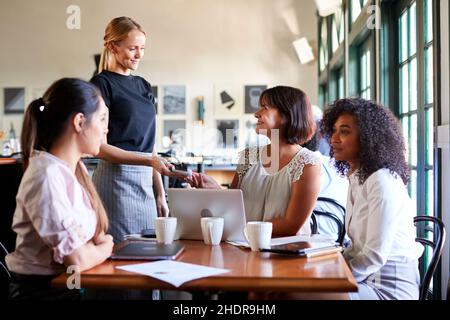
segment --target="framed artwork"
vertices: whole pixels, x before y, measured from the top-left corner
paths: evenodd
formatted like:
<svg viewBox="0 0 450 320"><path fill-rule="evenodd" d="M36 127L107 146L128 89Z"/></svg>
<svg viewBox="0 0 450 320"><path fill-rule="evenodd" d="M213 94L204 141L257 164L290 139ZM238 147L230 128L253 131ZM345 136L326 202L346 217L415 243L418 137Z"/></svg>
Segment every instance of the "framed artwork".
<svg viewBox="0 0 450 320"><path fill-rule="evenodd" d="M163 113L167 115L186 114L186 91L185 86L163 86Z"/></svg>
<svg viewBox="0 0 450 320"><path fill-rule="evenodd" d="M241 90L239 85L227 84L215 84L214 87L214 115L221 117L238 117L242 112L242 107Z"/></svg>
<svg viewBox="0 0 450 320"><path fill-rule="evenodd" d="M170 149L174 150L182 148L186 145L186 120L163 120L163 142L164 147L170 148ZM167 143L167 146L164 145Z"/></svg>
<svg viewBox="0 0 450 320"><path fill-rule="evenodd" d="M259 98L262 93L268 87L265 85L247 85L244 87L245 95L245 113L255 113L259 108Z"/></svg>
<svg viewBox="0 0 450 320"><path fill-rule="evenodd" d="M25 108L25 88L21 87L16 87L18 88L4 88L4 113L7 114L20 114L24 112Z"/></svg>
<svg viewBox="0 0 450 320"><path fill-rule="evenodd" d="M239 144L239 120L225 120L221 119L216 121L216 127L220 134L217 147L220 148L238 148Z"/></svg>
<svg viewBox="0 0 450 320"><path fill-rule="evenodd" d="M184 120L164 120L163 125L163 135L166 136L170 137L179 129L185 130L186 128L186 121Z"/></svg>

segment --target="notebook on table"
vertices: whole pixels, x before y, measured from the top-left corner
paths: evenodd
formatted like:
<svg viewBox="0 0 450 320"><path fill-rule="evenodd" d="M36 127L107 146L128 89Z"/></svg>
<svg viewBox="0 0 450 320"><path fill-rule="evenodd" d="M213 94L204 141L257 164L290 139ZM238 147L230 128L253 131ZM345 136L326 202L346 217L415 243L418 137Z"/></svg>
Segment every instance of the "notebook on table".
<svg viewBox="0 0 450 320"><path fill-rule="evenodd" d="M116 246L111 256L111 259L119 260L174 260L182 253L184 249L184 245L180 243L164 244L155 243L151 242L134 242L124 241Z"/></svg>
<svg viewBox="0 0 450 320"><path fill-rule="evenodd" d="M296 242L278 245L273 245L269 248L261 249L261 251L268 252L283 254L311 257L316 256L334 253L342 251L342 247L335 243L325 242L316 242L300 241Z"/></svg>

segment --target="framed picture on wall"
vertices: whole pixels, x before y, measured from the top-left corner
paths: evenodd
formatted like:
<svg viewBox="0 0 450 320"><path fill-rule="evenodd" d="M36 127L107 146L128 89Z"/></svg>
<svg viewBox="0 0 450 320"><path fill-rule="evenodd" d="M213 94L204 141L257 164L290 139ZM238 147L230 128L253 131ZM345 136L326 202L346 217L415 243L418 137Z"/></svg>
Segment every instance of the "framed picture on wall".
<svg viewBox="0 0 450 320"><path fill-rule="evenodd" d="M174 149L184 147L186 143L186 120L163 120L163 142L162 144L164 148Z"/></svg>
<svg viewBox="0 0 450 320"><path fill-rule="evenodd" d="M25 88L21 87L17 87L15 88L4 88L4 113L7 114L20 114L24 112L25 108Z"/></svg>
<svg viewBox="0 0 450 320"><path fill-rule="evenodd" d="M178 129L184 130L186 129L186 121L184 120L164 120L163 125L163 135L166 136L170 138Z"/></svg>
<svg viewBox="0 0 450 320"><path fill-rule="evenodd" d="M262 92L266 89L267 89L267 85L245 85L244 89L245 95L245 113L255 113L259 108L259 98Z"/></svg>
<svg viewBox="0 0 450 320"><path fill-rule="evenodd" d="M168 115L185 114L186 112L186 91L185 86L163 86L163 113Z"/></svg>
<svg viewBox="0 0 450 320"><path fill-rule="evenodd" d="M239 144L239 120L235 119L231 120L219 119L221 120L216 120L216 126L217 130L221 133L218 143L217 148L238 148Z"/></svg>
<svg viewBox="0 0 450 320"><path fill-rule="evenodd" d="M239 117L242 113L241 85L231 84L214 84L214 115L221 117Z"/></svg>

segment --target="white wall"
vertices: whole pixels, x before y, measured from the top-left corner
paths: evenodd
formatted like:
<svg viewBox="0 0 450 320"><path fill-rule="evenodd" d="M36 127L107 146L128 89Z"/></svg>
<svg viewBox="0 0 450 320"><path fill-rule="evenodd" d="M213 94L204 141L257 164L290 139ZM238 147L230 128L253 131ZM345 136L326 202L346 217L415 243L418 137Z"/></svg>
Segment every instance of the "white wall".
<svg viewBox="0 0 450 320"><path fill-rule="evenodd" d="M208 124L212 124L217 116L213 114L214 94L226 87L236 93L240 105L243 101L243 88L245 84L289 85L302 88L309 96L312 103L317 104L317 63L301 66L291 43L300 36L306 36L314 45L318 39L314 0L129 0L125 2L117 0L1 0L0 5L0 38L2 42L0 53L0 87L26 87L26 103L57 79L66 76L89 79L94 71L93 55L101 51L104 28L113 17L124 15L132 17L143 25L149 35L146 54L137 73L156 85L185 85L188 111L186 116L189 124L195 119L196 111L195 96L205 95L206 119ZM73 4L81 7L81 30L69 30L66 26L66 8ZM14 122L16 130L20 132L21 116L4 115L0 107L0 130L9 130L9 122ZM3 89L0 93L0 104L3 105Z"/></svg>

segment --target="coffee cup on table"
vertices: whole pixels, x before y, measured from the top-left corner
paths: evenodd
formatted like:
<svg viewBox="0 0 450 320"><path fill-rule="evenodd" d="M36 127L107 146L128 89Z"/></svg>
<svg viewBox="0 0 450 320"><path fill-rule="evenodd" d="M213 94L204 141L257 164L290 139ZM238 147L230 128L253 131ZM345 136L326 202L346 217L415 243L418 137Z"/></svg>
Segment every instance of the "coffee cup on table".
<svg viewBox="0 0 450 320"><path fill-rule="evenodd" d="M224 224L224 219L220 217L202 217L201 220L201 226L204 243L208 245L219 245L222 237Z"/></svg>
<svg viewBox="0 0 450 320"><path fill-rule="evenodd" d="M244 230L244 234L249 244L252 251L258 251L261 249L270 247L272 231L272 222L253 221L247 222Z"/></svg>
<svg viewBox="0 0 450 320"><path fill-rule="evenodd" d="M155 231L158 244L159 243L167 244L171 244L173 242L175 235L177 223L177 218L173 217L157 217L155 220Z"/></svg>

